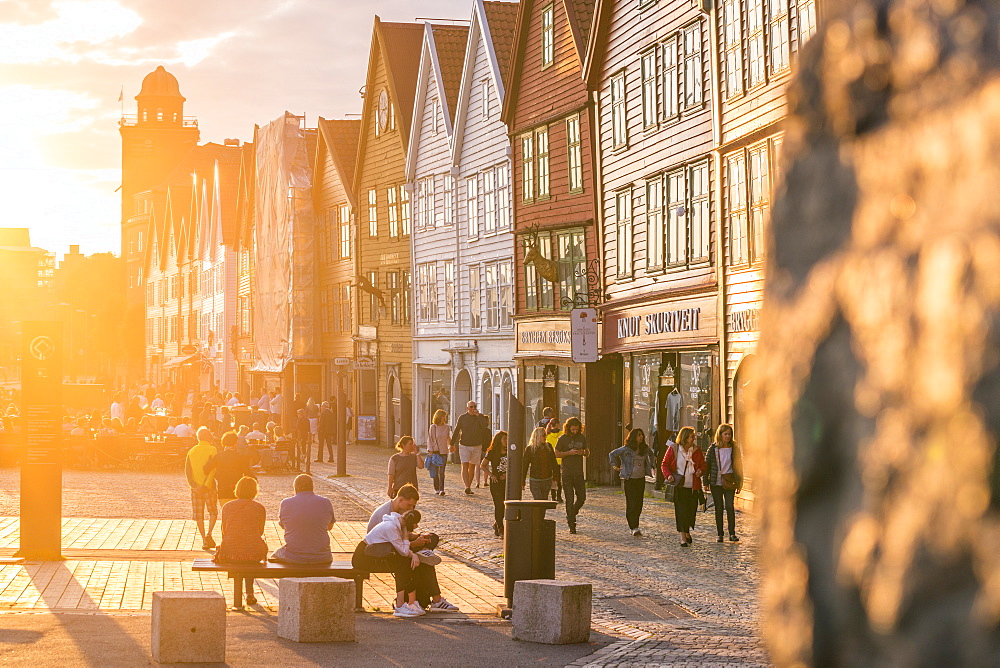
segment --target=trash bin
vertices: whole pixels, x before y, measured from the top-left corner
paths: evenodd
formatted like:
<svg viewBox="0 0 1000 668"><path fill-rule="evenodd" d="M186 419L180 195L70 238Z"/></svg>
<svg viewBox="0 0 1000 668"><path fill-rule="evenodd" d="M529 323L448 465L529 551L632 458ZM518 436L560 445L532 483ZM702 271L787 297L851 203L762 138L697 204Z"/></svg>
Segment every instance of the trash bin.
<svg viewBox="0 0 1000 668"><path fill-rule="evenodd" d="M507 500L505 504L504 539L504 574L505 596L509 606L512 606L514 583L519 580L542 579L553 579L555 575L555 520L545 519L546 510L556 508L557 502L544 500Z"/></svg>

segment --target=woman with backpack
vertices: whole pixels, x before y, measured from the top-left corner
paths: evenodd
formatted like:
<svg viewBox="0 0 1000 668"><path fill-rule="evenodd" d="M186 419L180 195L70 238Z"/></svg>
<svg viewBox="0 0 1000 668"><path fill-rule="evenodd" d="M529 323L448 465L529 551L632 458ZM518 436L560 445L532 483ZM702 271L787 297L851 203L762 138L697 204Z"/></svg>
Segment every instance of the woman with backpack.
<svg viewBox="0 0 1000 668"><path fill-rule="evenodd" d="M705 467L705 459L700 448L695 442L695 430L690 426L681 428L677 437L677 446L670 446L664 456L662 470L665 478L670 480L674 486L674 504L676 529L681 536L681 547L689 547L692 543L691 531L694 527L698 501L698 493L702 488L702 477Z"/></svg>
<svg viewBox="0 0 1000 668"><path fill-rule="evenodd" d="M742 489L743 475L742 454L734 439L733 427L728 424L721 424L716 431L714 441L707 451L704 483L709 486L714 503L718 542L724 542L723 525L723 508L727 516L730 542L739 542L735 529L735 514L734 501L735 495Z"/></svg>
<svg viewBox="0 0 1000 668"><path fill-rule="evenodd" d="M639 526L639 519L642 511L645 491L646 475L652 474L655 469L655 453L646 443L643 429L632 429L628 434L623 446L612 451L609 455L610 462L619 475L623 486L626 503L626 518L631 534L637 537L642 535Z"/></svg>

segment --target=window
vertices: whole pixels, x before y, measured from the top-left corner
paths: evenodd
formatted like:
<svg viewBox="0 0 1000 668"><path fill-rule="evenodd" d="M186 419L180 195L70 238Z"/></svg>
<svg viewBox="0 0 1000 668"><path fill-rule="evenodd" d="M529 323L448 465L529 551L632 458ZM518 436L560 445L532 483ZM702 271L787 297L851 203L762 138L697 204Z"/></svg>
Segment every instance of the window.
<svg viewBox="0 0 1000 668"><path fill-rule="evenodd" d="M657 85L656 56L656 51L649 51L642 54L640 59L641 79L642 114L643 128L651 128L657 124L657 104L656 89Z"/></svg>
<svg viewBox="0 0 1000 668"><path fill-rule="evenodd" d="M411 232L411 211L410 194L404 185L400 185L399 190L401 228L401 235L409 235Z"/></svg>
<svg viewBox="0 0 1000 668"><path fill-rule="evenodd" d="M503 262L498 265L499 305L499 326L502 328L510 328L513 324L512 316L513 310L513 274L511 262Z"/></svg>
<svg viewBox="0 0 1000 668"><path fill-rule="evenodd" d="M399 271L389 271L386 276L387 280L387 289L389 296L390 305L389 309L390 313L390 321L393 325L400 324L402 315L401 310L401 289Z"/></svg>
<svg viewBox="0 0 1000 668"><path fill-rule="evenodd" d="M557 234L558 261L561 303L563 309L570 309L578 305L586 305L588 298L586 271L585 237L583 231L570 231Z"/></svg>
<svg viewBox="0 0 1000 668"><path fill-rule="evenodd" d="M499 326L499 292L497 276L498 266L493 264L487 264L485 267L485 279L486 313L487 314L486 325L487 329L497 329Z"/></svg>
<svg viewBox="0 0 1000 668"><path fill-rule="evenodd" d="M530 133L521 136L522 158L522 202L530 202L534 200L534 143L532 134Z"/></svg>
<svg viewBox="0 0 1000 668"><path fill-rule="evenodd" d="M747 220L746 197L745 159L742 151L726 158L726 182L725 189L727 209L727 221L729 240L730 263L734 265L745 263L748 259L747 244Z"/></svg>
<svg viewBox="0 0 1000 668"><path fill-rule="evenodd" d="M417 230L422 229L430 226L429 219L430 210L425 199L426 182L425 178L415 182L415 204L416 224Z"/></svg>
<svg viewBox="0 0 1000 668"><path fill-rule="evenodd" d="M373 189L368 191L368 210L369 232L369 237L376 237L378 233L377 222L377 191Z"/></svg>
<svg viewBox="0 0 1000 668"><path fill-rule="evenodd" d="M481 291L480 268L477 264L468 267L469 285L469 304L470 324L471 330L477 330L481 329L481 311L482 307L481 302Z"/></svg>
<svg viewBox="0 0 1000 668"><path fill-rule="evenodd" d="M478 238L479 234L478 203L478 177L466 178L467 217L468 235L471 238Z"/></svg>
<svg viewBox="0 0 1000 668"><path fill-rule="evenodd" d="M397 203L397 192L395 187L389 187L387 191L388 219L389 227L389 233L390 237L398 237L400 233L399 224L399 209Z"/></svg>
<svg viewBox="0 0 1000 668"><path fill-rule="evenodd" d="M483 118L489 118L491 109L491 103L490 82L488 78L481 79L482 111Z"/></svg>
<svg viewBox="0 0 1000 668"><path fill-rule="evenodd" d="M440 105L439 101L435 98L432 105L432 112L433 116L432 121L432 128L434 135L438 134L440 130L439 127Z"/></svg>
<svg viewBox="0 0 1000 668"><path fill-rule="evenodd" d="M486 234L496 233L497 225L496 175L494 169L488 169L483 172L483 175L484 226Z"/></svg>
<svg viewBox="0 0 1000 668"><path fill-rule="evenodd" d="M624 147L627 143L627 137L625 93L625 73L621 72L612 77L611 82L611 116L613 147L618 148Z"/></svg>
<svg viewBox="0 0 1000 668"><path fill-rule="evenodd" d="M549 145L549 135L547 126L535 130L535 154L537 157L537 195L539 199L548 198L550 195L550 168Z"/></svg>
<svg viewBox="0 0 1000 668"><path fill-rule="evenodd" d="M436 262L430 262L417 265L417 286L418 320L422 322L436 322L438 317L437 270Z"/></svg>
<svg viewBox="0 0 1000 668"><path fill-rule="evenodd" d="M749 199L750 206L749 253L751 261L755 262L763 258L764 242L764 229L770 214L770 176L768 146L766 142L749 149L748 163Z"/></svg>
<svg viewBox="0 0 1000 668"><path fill-rule="evenodd" d="M411 320L411 306L412 300L411 287L410 272L405 270L400 272L401 314L402 324L409 324Z"/></svg>
<svg viewBox="0 0 1000 668"><path fill-rule="evenodd" d="M742 94L742 31L740 11L740 0L724 0L723 6L724 20L725 74L725 86L727 98Z"/></svg>
<svg viewBox="0 0 1000 668"><path fill-rule="evenodd" d="M667 201L666 225L667 237L666 248L667 254L666 261L668 265L675 265L683 263L687 260L687 250L686 193L685 170L681 169L668 173L665 182Z"/></svg>
<svg viewBox="0 0 1000 668"><path fill-rule="evenodd" d="M525 278L526 309L530 310L553 309L553 284L539 275L534 264L524 264ZM538 237L538 250L545 259L551 259L551 239L547 233L540 233Z"/></svg>
<svg viewBox="0 0 1000 668"><path fill-rule="evenodd" d="M646 182L646 222L647 226L646 235L646 264L647 270L656 270L662 268L664 261L664 243L665 231L663 227L662 194L663 177L658 175Z"/></svg>
<svg viewBox="0 0 1000 668"><path fill-rule="evenodd" d="M770 71L773 75L789 67L789 43L790 39L789 28L788 0L769 0L769 21Z"/></svg>
<svg viewBox="0 0 1000 668"><path fill-rule="evenodd" d="M568 153L569 187L569 192L579 192L583 190L582 160L582 146L580 124L580 117L577 115L567 119L567 143Z"/></svg>
<svg viewBox="0 0 1000 668"><path fill-rule="evenodd" d="M701 23L696 23L685 28L683 33L684 43L684 109L701 105L703 101L703 80Z"/></svg>
<svg viewBox="0 0 1000 668"><path fill-rule="evenodd" d="M320 319L321 331L324 335L330 331L332 323L334 331L339 321L339 303L334 299L330 299L330 293L335 289L332 287L328 290L320 290L320 312L322 316Z"/></svg>
<svg viewBox="0 0 1000 668"><path fill-rule="evenodd" d="M748 85L750 89L765 81L765 65L764 8L763 3L767 0L747 0L748 65Z"/></svg>
<svg viewBox="0 0 1000 668"><path fill-rule="evenodd" d="M798 35L800 48L816 33L817 27L817 20L815 0L798 0Z"/></svg>
<svg viewBox="0 0 1000 668"><path fill-rule="evenodd" d="M511 225L511 206L510 183L510 166L509 162L506 162L496 167L497 200L498 204L498 225L500 230L509 229Z"/></svg>
<svg viewBox="0 0 1000 668"><path fill-rule="evenodd" d="M437 214L435 198L435 180L434 176L430 176L420 181L419 188L419 196L423 199L418 203L419 211L418 215L421 217L420 223L425 227L434 227L437 223Z"/></svg>
<svg viewBox="0 0 1000 668"><path fill-rule="evenodd" d="M339 217L339 210L331 209L326 212L327 233L325 236L326 241L324 249L324 259L331 262L339 256L339 238L340 234Z"/></svg>
<svg viewBox="0 0 1000 668"><path fill-rule="evenodd" d="M621 278L633 276L633 237L632 214L632 189L628 188L615 194L615 207L616 229L617 276Z"/></svg>
<svg viewBox="0 0 1000 668"><path fill-rule="evenodd" d="M554 5L550 4L542 10L542 33L541 37L542 45L542 68L547 67L553 64L554 60Z"/></svg>
<svg viewBox="0 0 1000 668"><path fill-rule="evenodd" d="M351 285L347 283L342 284L340 293L341 297L341 316L342 318L341 331L348 332L352 332L352 326L351 317L352 313L351 304Z"/></svg>
<svg viewBox="0 0 1000 668"><path fill-rule="evenodd" d="M455 178L450 174L444 174L444 211L443 224L447 226L454 224L455 218L455 201L456 197L455 188Z"/></svg>
<svg viewBox="0 0 1000 668"><path fill-rule="evenodd" d="M368 294L370 322L375 323L379 322L380 308L381 304L375 294L369 293ZM369 271L367 277L373 289L378 290L378 271Z"/></svg>
<svg viewBox="0 0 1000 668"><path fill-rule="evenodd" d="M690 229L691 246L690 250L692 262L710 259L710 220L709 197L709 171L707 161L690 167L688 182L689 198L690 198L688 222Z"/></svg>
<svg viewBox="0 0 1000 668"><path fill-rule="evenodd" d="M340 207L340 222L339 226L340 232L340 258L345 259L350 258L351 252L350 208L347 204Z"/></svg>
<svg viewBox="0 0 1000 668"><path fill-rule="evenodd" d="M445 319L450 322L455 320L455 302L456 298L455 281L455 264L453 260L444 260L444 281Z"/></svg>

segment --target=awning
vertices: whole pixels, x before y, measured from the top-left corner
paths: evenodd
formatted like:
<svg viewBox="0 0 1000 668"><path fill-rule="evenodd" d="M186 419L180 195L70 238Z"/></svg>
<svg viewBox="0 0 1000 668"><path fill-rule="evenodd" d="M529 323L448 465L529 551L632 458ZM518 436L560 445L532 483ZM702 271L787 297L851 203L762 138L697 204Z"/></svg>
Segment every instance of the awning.
<svg viewBox="0 0 1000 668"><path fill-rule="evenodd" d="M418 357L413 362L414 365L427 366L449 366L451 363L451 359L447 357L436 358L427 356L429 357Z"/></svg>
<svg viewBox="0 0 1000 668"><path fill-rule="evenodd" d="M163 364L161 368L171 368L193 362L195 358L200 358L199 352L192 355L176 357L172 358Z"/></svg>

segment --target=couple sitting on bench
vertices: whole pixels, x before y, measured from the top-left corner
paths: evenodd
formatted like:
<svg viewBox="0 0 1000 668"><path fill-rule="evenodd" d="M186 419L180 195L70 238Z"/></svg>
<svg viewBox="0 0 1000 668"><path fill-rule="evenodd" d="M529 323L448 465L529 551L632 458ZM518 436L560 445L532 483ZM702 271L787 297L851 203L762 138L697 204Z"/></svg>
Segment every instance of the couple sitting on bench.
<svg viewBox="0 0 1000 668"><path fill-rule="evenodd" d="M355 552L352 566L361 573L390 572L394 574L397 592L396 609L398 616L417 616L425 612L415 601L439 611L458 611L456 607L441 597L434 567L441 560L431 551L437 544L437 535L421 536L412 532L419 521L419 513L413 510L419 495L415 487L408 485L400 489L397 497L376 510L369 523L369 534ZM271 555L270 561L291 564L329 564L333 559L329 532L336 522L331 500L314 493L313 478L304 474L293 479L294 496L282 500L279 509L279 524L284 530L285 544ZM258 485L254 478L242 477L235 486L235 499L222 507L222 540L212 561L221 564L256 564L267 560L267 546L263 538L267 510L256 500ZM389 543L381 556L373 557L364 554L366 544ZM252 593L253 578L245 577L237 587L247 586L247 604L256 603ZM414 511L408 520L409 529L404 530L400 512ZM380 526L380 535L372 537L372 528ZM418 557L412 550L422 551ZM397 532L390 531L389 523Z"/></svg>
<svg viewBox="0 0 1000 668"><path fill-rule="evenodd" d="M442 597L434 567L442 560L433 551L439 540L436 534L422 534L415 532L422 516L414 509L419 497L417 489L410 483L399 488L395 497L375 510L368 524L368 533L355 549L352 564L356 570L364 572L391 572L394 577L396 592L394 617L415 617L426 614L425 609L441 612L455 612L459 609Z"/></svg>

